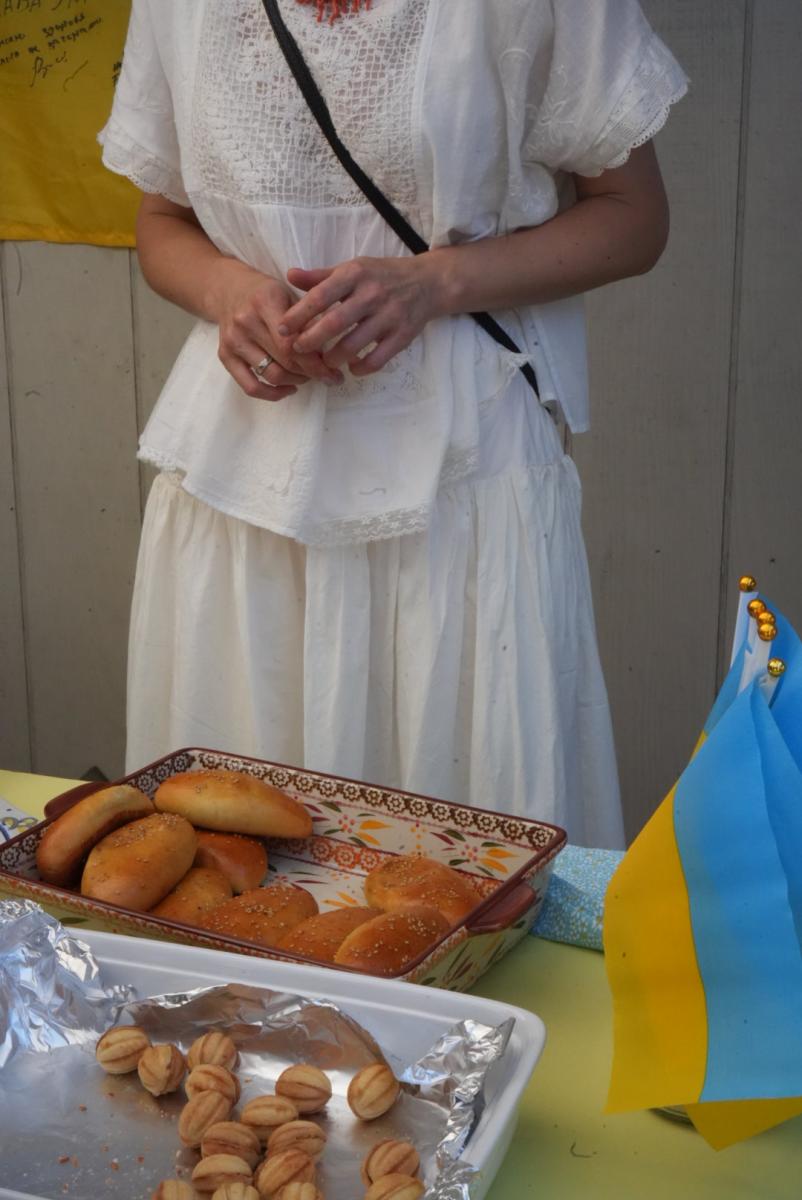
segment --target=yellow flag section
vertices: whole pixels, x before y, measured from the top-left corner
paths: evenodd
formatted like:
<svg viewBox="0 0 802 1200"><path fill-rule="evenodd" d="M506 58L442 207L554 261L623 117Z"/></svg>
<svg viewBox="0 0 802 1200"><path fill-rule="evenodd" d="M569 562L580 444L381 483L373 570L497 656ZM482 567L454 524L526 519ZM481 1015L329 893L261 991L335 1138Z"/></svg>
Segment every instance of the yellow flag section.
<svg viewBox="0 0 802 1200"><path fill-rule="evenodd" d="M604 931L605 960L614 1002L615 1052L607 1112L618 1112L664 1105L682 1105L699 1098L705 1078L707 1047L707 1019L704 992L696 961L685 881L674 835L672 790L634 843L610 883L606 900Z"/></svg>
<svg viewBox="0 0 802 1200"><path fill-rule="evenodd" d="M719 1150L772 1128L802 1113L802 1099L791 1099L719 1102L687 1105L687 1111L697 1130L714 1149Z"/></svg>
<svg viewBox="0 0 802 1200"><path fill-rule="evenodd" d="M0 145L3 149L0 170L0 238L10 240L41 240L131 246L139 192L129 182L108 172L102 165L96 135L107 119L120 66L131 0L0 0Z"/></svg>

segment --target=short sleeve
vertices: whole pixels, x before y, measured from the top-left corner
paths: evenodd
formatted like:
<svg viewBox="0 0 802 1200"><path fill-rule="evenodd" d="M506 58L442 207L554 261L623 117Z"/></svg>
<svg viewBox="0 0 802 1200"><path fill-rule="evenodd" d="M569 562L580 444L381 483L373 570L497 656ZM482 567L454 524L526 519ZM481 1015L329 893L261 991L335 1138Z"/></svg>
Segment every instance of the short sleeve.
<svg viewBox="0 0 802 1200"><path fill-rule="evenodd" d="M159 50L158 30L154 26L155 19L149 0L134 0L124 51L122 67L109 120L97 137L103 148L103 164L113 172L126 176L143 191L162 195L179 204L191 206L182 179L180 151L171 88Z"/></svg>
<svg viewBox="0 0 802 1200"><path fill-rule="evenodd" d="M553 37L547 75L543 78L544 55L535 60L541 74L530 81L527 128L523 150L524 161L584 176L598 176L605 170L623 165L633 150L653 138L665 122L672 106L687 92L688 78L666 46L650 27L636 0L552 0Z"/></svg>

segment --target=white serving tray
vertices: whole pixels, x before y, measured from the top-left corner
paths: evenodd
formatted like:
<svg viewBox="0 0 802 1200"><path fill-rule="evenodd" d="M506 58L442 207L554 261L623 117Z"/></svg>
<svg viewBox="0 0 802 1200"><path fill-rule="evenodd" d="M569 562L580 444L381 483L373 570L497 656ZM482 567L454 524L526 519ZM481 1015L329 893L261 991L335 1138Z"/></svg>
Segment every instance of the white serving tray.
<svg viewBox="0 0 802 1200"><path fill-rule="evenodd" d="M515 1128L519 1101L546 1043L543 1021L526 1010L478 997L390 980L200 948L80 929L75 934L91 948L100 965L105 985L124 983L135 986L140 997L183 991L226 983L245 983L277 989L335 1003L374 1036L384 1051L405 1062L415 1061L453 1024L466 1018L495 1026L514 1016L515 1024L505 1054L491 1072L487 1085L487 1105L465 1151L466 1158L480 1173L472 1192L473 1200L483 1200L507 1150ZM34 1200L30 1196L4 1189L0 1182L2 1200Z"/></svg>

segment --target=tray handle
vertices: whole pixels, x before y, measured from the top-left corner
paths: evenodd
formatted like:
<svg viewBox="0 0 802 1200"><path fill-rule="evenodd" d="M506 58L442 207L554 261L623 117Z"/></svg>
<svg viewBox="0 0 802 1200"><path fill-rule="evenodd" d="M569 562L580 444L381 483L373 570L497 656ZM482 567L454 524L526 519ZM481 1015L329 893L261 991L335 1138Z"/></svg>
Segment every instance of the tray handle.
<svg viewBox="0 0 802 1200"><path fill-rule="evenodd" d="M510 891L495 902L473 919L469 918L466 922L466 928L469 935L499 932L509 927L519 920L537 900L537 894L526 882L521 882Z"/></svg>
<svg viewBox="0 0 802 1200"><path fill-rule="evenodd" d="M91 781L78 785L50 800L44 807L44 818L51 820L60 816L80 800L108 786L106 782Z"/></svg>

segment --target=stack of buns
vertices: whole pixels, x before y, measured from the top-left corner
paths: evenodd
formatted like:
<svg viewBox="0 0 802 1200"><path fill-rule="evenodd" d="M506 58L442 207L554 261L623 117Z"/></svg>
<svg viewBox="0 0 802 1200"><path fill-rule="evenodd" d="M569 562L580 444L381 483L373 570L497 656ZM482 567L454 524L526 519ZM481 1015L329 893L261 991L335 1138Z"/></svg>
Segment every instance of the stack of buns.
<svg viewBox="0 0 802 1200"><path fill-rule="evenodd" d="M271 946L292 926L318 910L315 900L301 888L261 888L267 869L267 855L262 837L307 838L312 831L312 818L301 803L254 776L233 770L202 770L175 774L159 786L152 800L127 783L104 788L79 801L46 828L37 848L37 867L44 882L78 889L83 896L173 921L205 927L211 913L230 908L245 915L239 924L232 922L229 933L254 940L253 897L270 907L283 909L275 930L259 940Z"/></svg>
<svg viewBox="0 0 802 1200"><path fill-rule="evenodd" d="M268 868L263 838L304 839L312 833L312 819L302 803L252 775L234 770L215 769L179 773L162 782L152 799L126 783L105 788L80 801L46 828L37 849L37 864L42 880L63 887L77 887L83 896L202 929L218 936L234 938L323 962L380 975L396 975L436 946L482 899L466 876L439 862L422 856L390 855L364 878L364 902L320 913L314 897L303 888L284 883L262 886Z"/></svg>

